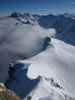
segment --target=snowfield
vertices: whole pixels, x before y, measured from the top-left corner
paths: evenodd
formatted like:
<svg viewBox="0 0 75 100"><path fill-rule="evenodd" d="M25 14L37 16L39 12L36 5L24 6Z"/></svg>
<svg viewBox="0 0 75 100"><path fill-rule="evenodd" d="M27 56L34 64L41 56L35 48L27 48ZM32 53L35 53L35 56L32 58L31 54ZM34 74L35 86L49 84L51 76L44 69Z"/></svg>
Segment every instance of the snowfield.
<svg viewBox="0 0 75 100"><path fill-rule="evenodd" d="M35 56L30 59L27 60L29 61L21 61L22 63L26 63L26 62L30 64L29 69L27 75L30 79L35 79L39 76L50 78L52 78L56 81L55 82L59 83L61 87L63 87L63 89L61 89L61 91L58 89L54 89L60 93L58 94L65 94L71 97L75 98L75 79L74 81L75 77L74 79L75 71L75 66L74 68L75 62L75 55L74 50L75 52L75 47L74 47L63 42L59 40L53 39L52 40L52 41L50 45L46 50L39 54Z"/></svg>
<svg viewBox="0 0 75 100"><path fill-rule="evenodd" d="M15 91L17 95L19 95L22 99L23 100L27 100L27 99L30 95L31 100L75 100L75 55L75 46L70 44L66 44L68 43L61 40L62 39L55 38L55 36L57 33L57 31L55 27L45 28L39 25L38 21L33 16L29 15L22 15L18 14L13 17L6 17L0 18L0 81L6 83L6 84L10 89ZM15 68L15 72L11 73L12 78L14 76L15 76L14 80L13 78L10 79L8 72L9 70L9 64L12 63L13 63L13 68Z"/></svg>

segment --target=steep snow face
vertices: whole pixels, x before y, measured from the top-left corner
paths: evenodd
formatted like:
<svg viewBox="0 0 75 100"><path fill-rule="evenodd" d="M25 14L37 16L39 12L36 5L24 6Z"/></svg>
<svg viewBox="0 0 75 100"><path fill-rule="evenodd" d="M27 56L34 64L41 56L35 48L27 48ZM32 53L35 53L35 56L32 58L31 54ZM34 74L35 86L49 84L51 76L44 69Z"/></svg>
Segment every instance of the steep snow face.
<svg viewBox="0 0 75 100"><path fill-rule="evenodd" d="M41 76L39 84L37 85L35 89L31 90L33 91L27 96L31 96L31 100L65 100L65 99L64 95L61 95L53 89L47 85L45 81L44 81L42 77ZM24 98L24 100L25 100L25 99Z"/></svg>
<svg viewBox="0 0 75 100"><path fill-rule="evenodd" d="M17 63L13 66L15 67L15 72L13 73L12 74L13 77L10 78L9 79L7 82L7 84L8 88L9 88L14 91L15 91L16 94L20 96L22 100L28 100L28 98L31 98L31 100L36 100L49 98L47 99L51 100L49 99L54 100L65 100L65 95L61 95L63 94L59 93L60 91L59 89L59 92L55 90L55 87L54 89L51 85L50 87L50 82L48 81L49 79L45 77L39 77L33 80L28 78L26 74L27 74L29 64L27 63L25 64L21 63ZM15 79L13 81L13 78L15 75Z"/></svg>
<svg viewBox="0 0 75 100"><path fill-rule="evenodd" d="M74 78L75 74L75 54L74 50L75 52L75 47L72 46L64 43L64 42L54 39L52 39L52 46L50 47L48 47L48 49L34 57L28 60L28 62L29 60L31 65L30 66L27 74L29 78L34 79L38 77L39 75L43 77L47 77L52 78L60 84L63 88L63 93L64 93L70 96L75 98L75 82Z"/></svg>
<svg viewBox="0 0 75 100"><path fill-rule="evenodd" d="M12 70L10 74L12 74L11 76L13 77L9 77L7 83L6 81L6 86L12 90L19 96L21 97L21 100L24 98L26 98L26 97L37 85L39 81L39 79L31 80L28 78L26 74L27 74L28 68L28 64L25 65L21 63L16 64L14 65L15 71L12 73ZM13 80L13 78L14 78L14 79Z"/></svg>

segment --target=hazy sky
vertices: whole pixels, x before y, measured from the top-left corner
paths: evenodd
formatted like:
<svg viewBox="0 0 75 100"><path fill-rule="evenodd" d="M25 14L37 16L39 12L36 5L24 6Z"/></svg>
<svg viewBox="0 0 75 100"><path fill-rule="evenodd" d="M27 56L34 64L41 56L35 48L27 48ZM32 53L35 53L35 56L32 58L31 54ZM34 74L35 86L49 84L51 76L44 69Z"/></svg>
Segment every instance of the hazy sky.
<svg viewBox="0 0 75 100"><path fill-rule="evenodd" d="M0 0L0 11L1 13L5 13L13 11L13 12L15 11L19 11L23 12L21 11L25 12L40 13L45 13L43 14L48 13L56 13L54 14L61 13L65 13L63 12L68 13L75 13L75 0Z"/></svg>

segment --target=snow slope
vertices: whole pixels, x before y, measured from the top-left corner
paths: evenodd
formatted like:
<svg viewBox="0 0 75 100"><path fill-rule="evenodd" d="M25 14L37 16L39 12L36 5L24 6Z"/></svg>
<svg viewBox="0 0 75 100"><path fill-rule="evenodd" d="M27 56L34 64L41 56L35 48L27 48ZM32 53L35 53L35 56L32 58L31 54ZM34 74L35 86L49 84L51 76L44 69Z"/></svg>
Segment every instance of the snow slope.
<svg viewBox="0 0 75 100"><path fill-rule="evenodd" d="M64 95L59 93L54 89L50 86L47 85L50 83L46 84L46 81L41 77L40 81L36 88L32 90L32 92L28 95L32 97L32 99L30 100L65 100L65 96ZM25 98L24 100L26 100Z"/></svg>
<svg viewBox="0 0 75 100"><path fill-rule="evenodd" d="M22 63L26 63L26 62L30 64L30 65L27 75L30 79L36 79L39 75L43 77L52 78L56 81L55 82L59 83L61 87L63 87L62 91L60 92L59 90L60 94L61 92L71 97L75 98L75 77L74 79L75 73L75 47L67 44L59 40L53 39L52 40L51 46L48 47L47 50L46 50L43 52L31 58L26 61L21 61Z"/></svg>

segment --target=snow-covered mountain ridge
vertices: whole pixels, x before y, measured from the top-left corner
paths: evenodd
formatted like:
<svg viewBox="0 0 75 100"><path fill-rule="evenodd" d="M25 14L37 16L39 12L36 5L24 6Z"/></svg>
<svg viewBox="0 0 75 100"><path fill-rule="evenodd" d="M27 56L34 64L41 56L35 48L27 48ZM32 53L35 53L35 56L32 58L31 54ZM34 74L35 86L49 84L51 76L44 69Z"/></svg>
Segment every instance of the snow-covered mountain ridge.
<svg viewBox="0 0 75 100"><path fill-rule="evenodd" d="M4 82L8 88L12 90L24 100L30 96L31 100L75 100L75 77L74 79L75 73L75 29L75 21L74 16L68 15L67 14L63 15L35 15L27 13L22 14L20 13L13 13L9 16L0 18L0 81Z"/></svg>
<svg viewBox="0 0 75 100"><path fill-rule="evenodd" d="M75 85L74 81L75 67L74 68L75 62L75 55L74 57L75 53L75 47L68 45L61 41L55 40L53 38L52 43L53 47L50 47L46 50L40 54L39 54L34 57L30 59L29 58L27 62L28 64L30 60L30 66L28 71L28 75L27 73L28 77L30 77L32 79L36 79L39 75L43 77L48 77L52 78L60 83L60 86L63 87L64 91L63 89L63 93L75 98L74 96L75 92L74 89ZM22 61L22 63L26 63L26 59L25 61Z"/></svg>

